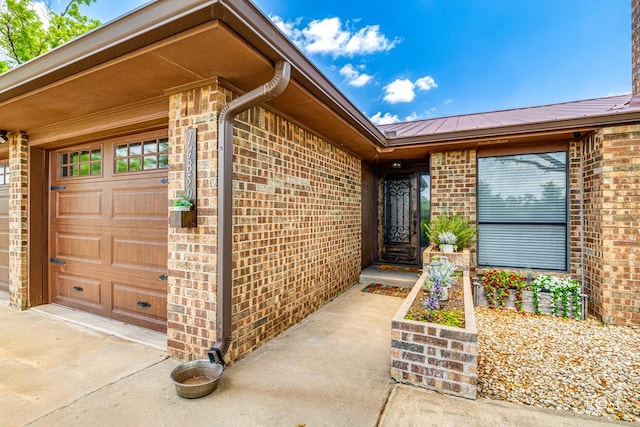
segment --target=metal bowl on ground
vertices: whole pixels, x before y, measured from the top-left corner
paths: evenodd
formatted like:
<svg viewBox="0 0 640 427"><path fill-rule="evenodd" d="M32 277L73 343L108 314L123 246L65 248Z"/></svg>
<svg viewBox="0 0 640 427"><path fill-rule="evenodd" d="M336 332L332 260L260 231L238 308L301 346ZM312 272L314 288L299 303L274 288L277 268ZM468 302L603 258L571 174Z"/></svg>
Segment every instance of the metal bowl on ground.
<svg viewBox="0 0 640 427"><path fill-rule="evenodd" d="M190 399L203 397L213 392L217 387L219 378L221 377L224 369L222 365L218 363L212 363L208 360L196 360L181 363L172 370L170 377L176 387L177 394L181 397Z"/></svg>

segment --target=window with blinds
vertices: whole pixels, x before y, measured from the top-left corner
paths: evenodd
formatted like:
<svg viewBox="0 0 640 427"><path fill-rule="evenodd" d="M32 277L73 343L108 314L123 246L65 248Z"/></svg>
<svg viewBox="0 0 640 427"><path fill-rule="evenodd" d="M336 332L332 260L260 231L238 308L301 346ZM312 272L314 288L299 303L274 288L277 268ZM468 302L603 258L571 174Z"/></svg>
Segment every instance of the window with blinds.
<svg viewBox="0 0 640 427"><path fill-rule="evenodd" d="M516 155L482 158L478 158L478 265L483 266L525 268L566 271L567 265L567 152L548 153Z"/></svg>

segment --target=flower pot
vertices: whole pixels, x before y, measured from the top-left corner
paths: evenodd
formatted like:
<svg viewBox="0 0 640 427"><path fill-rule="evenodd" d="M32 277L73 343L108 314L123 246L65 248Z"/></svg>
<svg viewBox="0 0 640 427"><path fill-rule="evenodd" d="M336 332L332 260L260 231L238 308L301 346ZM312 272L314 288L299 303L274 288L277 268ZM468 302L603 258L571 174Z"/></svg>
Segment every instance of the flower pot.
<svg viewBox="0 0 640 427"><path fill-rule="evenodd" d="M177 211L181 212L186 211L191 211L193 208L189 206L170 206L169 209L171 211Z"/></svg>
<svg viewBox="0 0 640 427"><path fill-rule="evenodd" d="M443 253L452 253L454 252L454 248L453 245L449 244L443 244L439 246Z"/></svg>

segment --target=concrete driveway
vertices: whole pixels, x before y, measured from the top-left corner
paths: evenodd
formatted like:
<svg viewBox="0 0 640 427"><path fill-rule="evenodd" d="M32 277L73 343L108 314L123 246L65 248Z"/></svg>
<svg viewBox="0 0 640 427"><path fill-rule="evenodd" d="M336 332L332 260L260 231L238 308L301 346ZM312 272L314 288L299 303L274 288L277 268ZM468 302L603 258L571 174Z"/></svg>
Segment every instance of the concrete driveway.
<svg viewBox="0 0 640 427"><path fill-rule="evenodd" d="M201 399L189 400L178 397L168 377L177 362L166 358L163 350L57 319L43 313L46 309L17 312L0 303L0 426L7 426L314 426L387 426L470 425L482 426L517 425L597 426L607 424L604 420L483 399L472 401L442 395L408 386L392 384L389 374L389 321L403 300L397 298L360 292L363 286L357 285L303 321L245 358L228 367L215 393Z"/></svg>

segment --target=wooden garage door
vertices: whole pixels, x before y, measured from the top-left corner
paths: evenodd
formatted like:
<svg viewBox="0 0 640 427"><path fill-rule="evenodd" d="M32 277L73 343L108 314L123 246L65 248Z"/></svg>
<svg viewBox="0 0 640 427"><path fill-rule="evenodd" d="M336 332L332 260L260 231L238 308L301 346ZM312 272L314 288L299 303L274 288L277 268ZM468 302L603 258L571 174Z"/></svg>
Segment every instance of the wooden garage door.
<svg viewBox="0 0 640 427"><path fill-rule="evenodd" d="M49 244L50 260L49 276L52 302L61 304L157 330L166 330L167 242L168 218L167 185L167 138L131 138L51 152L50 240Z"/></svg>
<svg viewBox="0 0 640 427"><path fill-rule="evenodd" d="M8 161L0 161L0 290L9 292L9 221L8 212L9 190L9 168Z"/></svg>

